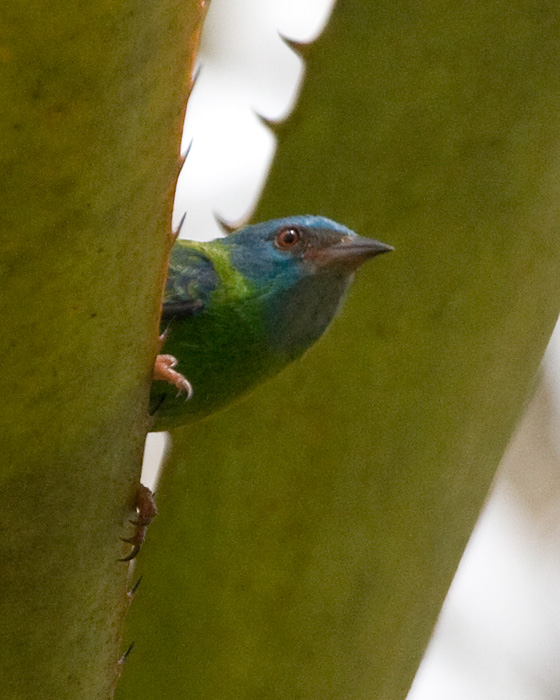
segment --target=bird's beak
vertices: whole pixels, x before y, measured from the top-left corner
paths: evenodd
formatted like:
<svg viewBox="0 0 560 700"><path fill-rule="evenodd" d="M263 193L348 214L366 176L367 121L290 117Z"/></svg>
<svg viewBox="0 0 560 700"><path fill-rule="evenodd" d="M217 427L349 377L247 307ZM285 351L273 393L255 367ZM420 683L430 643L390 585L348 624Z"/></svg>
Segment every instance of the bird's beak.
<svg viewBox="0 0 560 700"><path fill-rule="evenodd" d="M393 251L393 247L373 239L360 236L346 236L339 242L325 248L313 251L313 262L319 267L341 267L348 270L354 271L369 259L381 254Z"/></svg>

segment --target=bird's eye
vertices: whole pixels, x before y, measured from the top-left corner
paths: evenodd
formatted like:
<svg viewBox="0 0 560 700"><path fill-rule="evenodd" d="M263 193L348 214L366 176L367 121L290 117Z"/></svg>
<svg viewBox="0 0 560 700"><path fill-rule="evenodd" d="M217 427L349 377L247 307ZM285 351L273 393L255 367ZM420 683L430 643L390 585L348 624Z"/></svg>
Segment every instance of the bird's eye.
<svg viewBox="0 0 560 700"><path fill-rule="evenodd" d="M301 233L297 228L293 227L288 227L281 230L276 236L276 243L279 248L285 249L290 248L294 246L300 241L301 237Z"/></svg>

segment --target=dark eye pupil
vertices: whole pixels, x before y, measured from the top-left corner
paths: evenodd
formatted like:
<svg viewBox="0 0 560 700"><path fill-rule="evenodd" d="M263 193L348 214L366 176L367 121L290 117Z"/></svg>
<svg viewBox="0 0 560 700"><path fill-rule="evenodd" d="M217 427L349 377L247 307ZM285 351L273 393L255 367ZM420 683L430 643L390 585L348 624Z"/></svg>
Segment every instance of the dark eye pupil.
<svg viewBox="0 0 560 700"><path fill-rule="evenodd" d="M282 247L289 247L294 245L299 242L300 238L300 233L298 229L294 228L287 228L280 231L277 235L277 244Z"/></svg>

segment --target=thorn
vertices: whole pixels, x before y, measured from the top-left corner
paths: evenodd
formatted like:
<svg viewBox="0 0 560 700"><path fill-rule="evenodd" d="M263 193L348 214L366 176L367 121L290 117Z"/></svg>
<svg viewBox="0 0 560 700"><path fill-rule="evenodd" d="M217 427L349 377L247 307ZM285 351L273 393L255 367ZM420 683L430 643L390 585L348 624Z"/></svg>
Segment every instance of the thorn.
<svg viewBox="0 0 560 700"><path fill-rule="evenodd" d="M118 662L118 664L122 666L127 660L129 656L133 650L135 646L135 642L132 642L126 650L121 657Z"/></svg>
<svg viewBox="0 0 560 700"><path fill-rule="evenodd" d="M178 238L182 229L184 223L186 219L187 213L185 211L176 229L171 231L171 242L173 245Z"/></svg>
<svg viewBox="0 0 560 700"><path fill-rule="evenodd" d="M131 600L134 598L141 583L143 578L142 574L127 593L129 600Z"/></svg>
<svg viewBox="0 0 560 700"><path fill-rule="evenodd" d="M218 214L215 211L213 214L216 221L225 234L229 235L239 228L238 226L232 223L225 220Z"/></svg>
<svg viewBox="0 0 560 700"><path fill-rule="evenodd" d="M282 121L273 120L266 117L260 114L255 110L253 110L256 117L263 126L271 131L273 134L278 135L282 129L283 123Z"/></svg>
<svg viewBox="0 0 560 700"><path fill-rule="evenodd" d="M187 216L187 212L185 211L180 221L176 230L177 235L180 233Z"/></svg>
<svg viewBox="0 0 560 700"><path fill-rule="evenodd" d="M309 53L309 49L313 44L313 42L300 42L296 40L288 38L280 32L278 32L280 39L295 53L303 60L305 61Z"/></svg>
<svg viewBox="0 0 560 700"><path fill-rule="evenodd" d="M192 76L189 91L189 98L198 80L202 70L202 64L200 63L194 68Z"/></svg>
<svg viewBox="0 0 560 700"><path fill-rule="evenodd" d="M194 138L191 138L191 139L184 153L181 155L180 160L180 167L182 168L188 156L189 155L193 144Z"/></svg>

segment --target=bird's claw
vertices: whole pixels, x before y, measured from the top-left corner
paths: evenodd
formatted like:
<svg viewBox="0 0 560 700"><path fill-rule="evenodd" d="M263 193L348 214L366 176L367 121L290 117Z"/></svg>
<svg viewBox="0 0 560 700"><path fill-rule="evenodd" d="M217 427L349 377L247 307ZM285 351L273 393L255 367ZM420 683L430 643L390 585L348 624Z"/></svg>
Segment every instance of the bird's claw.
<svg viewBox="0 0 560 700"><path fill-rule="evenodd" d="M180 373L173 368L179 363L173 355L161 354L156 357L153 375L154 380L165 381L178 389L178 396L186 392L185 400L189 400L192 396L193 392L192 386L188 380Z"/></svg>
<svg viewBox="0 0 560 700"><path fill-rule="evenodd" d="M142 542L140 542L133 547L130 553L127 557L119 558L118 561L123 562L128 562L133 560L138 554L140 550L143 543L143 539ZM125 542L131 542L131 539L124 539L120 538Z"/></svg>
<svg viewBox="0 0 560 700"><path fill-rule="evenodd" d="M133 560L138 554L145 539L147 526L149 525L157 514L157 508L155 504L151 490L142 484L140 484L135 505L138 513L137 519L129 522L135 525L135 532L130 538L121 538L123 541L132 545L132 551L125 557L118 560L126 562Z"/></svg>

